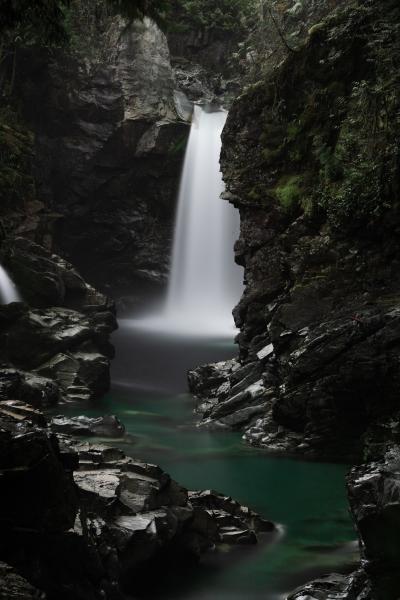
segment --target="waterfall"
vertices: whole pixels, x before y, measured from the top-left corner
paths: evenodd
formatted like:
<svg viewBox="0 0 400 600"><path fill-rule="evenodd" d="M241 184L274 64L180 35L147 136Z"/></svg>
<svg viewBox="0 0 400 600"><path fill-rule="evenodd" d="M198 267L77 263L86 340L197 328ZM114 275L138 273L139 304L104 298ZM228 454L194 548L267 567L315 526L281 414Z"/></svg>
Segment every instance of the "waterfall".
<svg viewBox="0 0 400 600"><path fill-rule="evenodd" d="M141 326L179 334L233 336L235 331L232 315L232 309L239 299L242 291L242 269L235 264L233 247L239 233L239 212L219 195L225 190L219 165L221 147L221 135L227 116L225 111L208 111L199 106L195 106L182 174L179 194L171 264L171 272L165 305L157 316L148 317L140 321Z"/></svg>
<svg viewBox="0 0 400 600"><path fill-rule="evenodd" d="M0 304L8 304L12 302L16 302L21 301L18 291L15 285L12 281L4 268L0 264Z"/></svg>

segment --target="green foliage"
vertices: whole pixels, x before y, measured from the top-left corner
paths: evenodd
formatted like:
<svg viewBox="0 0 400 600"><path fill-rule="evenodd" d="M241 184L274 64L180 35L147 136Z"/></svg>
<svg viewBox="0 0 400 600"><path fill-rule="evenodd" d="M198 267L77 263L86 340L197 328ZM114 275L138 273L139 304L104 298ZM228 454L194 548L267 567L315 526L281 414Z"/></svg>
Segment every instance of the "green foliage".
<svg viewBox="0 0 400 600"><path fill-rule="evenodd" d="M279 182L275 190L276 196L285 212L290 213L295 212L301 204L302 195L301 186L302 180L301 176L295 175L282 178Z"/></svg>
<svg viewBox="0 0 400 600"><path fill-rule="evenodd" d="M188 30L192 29L211 30L220 30L233 32L243 30L244 22L245 18L249 15L252 5L252 0L172 0L171 4L172 8L171 14L180 16L178 22L169 19L167 23L169 28L173 30Z"/></svg>
<svg viewBox="0 0 400 600"><path fill-rule="evenodd" d="M379 79L373 86L363 80L354 83L348 106L348 115L341 128L335 148L322 145L319 149L321 187L320 205L325 209L331 225L339 229L349 229L375 224L393 204L396 194L398 171L398 143L400 132L400 94L390 89L386 82Z"/></svg>
<svg viewBox="0 0 400 600"><path fill-rule="evenodd" d="M29 0L2 0L2 4L0 14L0 34L6 43L16 43L19 45L27 45L40 43L42 45L51 45L64 43L67 38L63 23L64 15L64 10L69 6L69 0L36 0L33 2Z"/></svg>
<svg viewBox="0 0 400 600"><path fill-rule="evenodd" d="M156 21L162 21L165 14L169 8L169 0L105 0L113 14L119 14L129 20L140 19L144 18L146 16L150 17Z"/></svg>
<svg viewBox="0 0 400 600"><path fill-rule="evenodd" d="M297 54L293 53L276 74L271 74L266 84L249 88L246 93L249 105L266 106L263 116L268 126L262 123L259 138L260 155L265 161L263 165L271 179L280 178L273 192L284 210L294 217L301 211L320 222L325 219L332 230L345 235L361 235L365 231L397 223L400 201L400 4L386 0L380 4L375 1L367 0L362 7L354 3L315 30L307 48Z"/></svg>
<svg viewBox="0 0 400 600"><path fill-rule="evenodd" d="M30 46L50 47L68 45L73 51L84 54L90 61L109 59L106 54L104 38L110 31L113 19L118 13L128 22L148 16L159 22L163 22L164 14L169 5L168 0L34 0L1 0L0 23L0 88L0 93L4 96L12 94L18 68L18 48Z"/></svg>
<svg viewBox="0 0 400 600"><path fill-rule="evenodd" d="M0 15L0 34L6 44L25 46L35 44L43 46L65 44L69 38L69 30L68 26L72 11L77 9L90 14L93 20L98 21L105 17L118 14L130 20L148 16L157 21L162 20L163 16L169 5L168 0L34 0L2 0Z"/></svg>
<svg viewBox="0 0 400 600"><path fill-rule="evenodd" d="M337 181L343 178L343 168L341 152L340 148L338 147L335 152L333 148L326 143L319 135L316 135L313 140L313 152L321 167L320 172L320 176L324 182L324 183Z"/></svg>

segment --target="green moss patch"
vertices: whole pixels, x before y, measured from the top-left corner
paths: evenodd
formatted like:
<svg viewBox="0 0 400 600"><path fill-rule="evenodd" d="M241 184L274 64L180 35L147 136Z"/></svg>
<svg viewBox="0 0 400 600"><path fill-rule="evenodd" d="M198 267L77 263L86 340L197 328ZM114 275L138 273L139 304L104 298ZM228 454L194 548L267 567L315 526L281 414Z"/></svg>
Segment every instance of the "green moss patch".
<svg viewBox="0 0 400 600"><path fill-rule="evenodd" d="M294 175L282 178L279 182L275 190L275 193L278 200L285 212L293 212L301 206L302 194L301 186L302 182L302 177L298 175Z"/></svg>

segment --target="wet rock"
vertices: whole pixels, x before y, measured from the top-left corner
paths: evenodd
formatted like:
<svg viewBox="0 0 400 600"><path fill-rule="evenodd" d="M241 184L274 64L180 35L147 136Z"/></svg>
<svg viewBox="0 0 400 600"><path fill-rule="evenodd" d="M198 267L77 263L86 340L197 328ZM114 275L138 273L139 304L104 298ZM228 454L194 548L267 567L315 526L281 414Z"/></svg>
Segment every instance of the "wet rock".
<svg viewBox="0 0 400 600"><path fill-rule="evenodd" d="M0 399L6 399L19 398L25 402L37 407L43 407L50 406L56 403L60 399L59 389L57 385L53 380L42 377L34 373L26 372L11 368L0 368Z"/></svg>
<svg viewBox="0 0 400 600"><path fill-rule="evenodd" d="M331 575L312 582L303 586L296 591L289 595L287 600L367 600L371 598L370 591L367 587L365 575L361 571L349 576L337 574Z"/></svg>
<svg viewBox="0 0 400 600"><path fill-rule="evenodd" d="M103 597L121 598L121 585L132 594L144 582L146 569L160 569L167 557L179 564L184 559L197 560L204 552L221 544L253 545L262 536L268 535L271 540L278 534L273 524L230 498L211 491L189 493L159 467L128 457L120 450L107 445L79 441L64 433L51 434L41 413L18 401L0 403L0 484L4 516L0 546L0 559L13 564L18 572L39 589L43 589L51 598L60 597L66 600L98 600ZM54 420L79 426L82 419L68 420L59 417ZM84 419L85 426L93 426L91 419Z"/></svg>
<svg viewBox="0 0 400 600"><path fill-rule="evenodd" d="M96 307L100 309L113 311L113 305L111 301L88 284L69 262L40 245L25 237L15 237L4 242L1 248L2 258L7 265L19 289L24 300L34 307L63 306L83 311Z"/></svg>
<svg viewBox="0 0 400 600"><path fill-rule="evenodd" d="M2 370L0 376L0 395L4 398L20 397L36 406L43 406L53 404L61 397L75 399L96 397L107 391L109 386L109 357L111 352L108 339L115 326L115 316L110 311L98 312L94 307L94 312L80 313L74 310L60 307L54 308L30 310L26 305L22 305L14 319L0 327L0 357L8 367ZM0 307L0 313L7 315L9 311L4 307Z"/></svg>
<svg viewBox="0 0 400 600"><path fill-rule="evenodd" d="M1 418L4 420L10 420L16 423L20 422L21 423L28 422L43 428L47 426L47 422L42 412L32 407L31 405L19 400L9 400L5 401L3 399L0 403L0 408Z"/></svg>
<svg viewBox="0 0 400 600"><path fill-rule="evenodd" d="M212 490L197 492L190 492L189 497L190 503L196 508L205 510L210 517L217 523L219 539L224 543L252 544L257 543L257 534L262 533L277 533L276 525L271 522L263 519L247 507L241 505L230 497L224 496Z"/></svg>
<svg viewBox="0 0 400 600"><path fill-rule="evenodd" d="M0 561L0 600L45 600L46 597L44 593L40 592L31 585L10 566Z"/></svg>
<svg viewBox="0 0 400 600"><path fill-rule="evenodd" d="M274 352L257 360L231 370L231 366L211 365L201 367L189 375L190 388L201 400L197 411L203 413L205 426L217 422L231 427L244 429L245 439L256 445L276 450L277 442L280 449L310 455L342 458L360 456L363 433L381 417L395 409L397 383L400 378L396 357L400 351L400 314L397 307L390 307L386 310L369 309L359 313L357 319L350 313L344 313L339 318L328 320L292 333L288 343L274 347Z"/></svg>
<svg viewBox="0 0 400 600"><path fill-rule="evenodd" d="M190 122L193 111L193 104L189 100L184 92L176 90L174 93L175 108L179 117L185 121L189 121Z"/></svg>
<svg viewBox="0 0 400 600"><path fill-rule="evenodd" d="M220 385L225 382L227 378L239 365L236 360L231 360L223 362L201 366L194 370L188 372L188 377L189 387L191 392L198 396L211 396L216 393Z"/></svg>
<svg viewBox="0 0 400 600"><path fill-rule="evenodd" d="M400 485L399 481L400 467L400 450L399 446L394 446L381 461L369 463L354 468L348 478L348 487L351 510L360 539L361 556L363 568L367 575L371 586L373 596L380 600L397 600L400 585L400 578L397 567L399 558L398 536L399 532L398 517L400 509Z"/></svg>
<svg viewBox="0 0 400 600"><path fill-rule="evenodd" d="M108 437L120 437L124 434L125 430L123 425L116 416L111 415L102 417L92 418L85 416L67 417L61 415L50 418L49 424L52 430L56 432L74 435Z"/></svg>

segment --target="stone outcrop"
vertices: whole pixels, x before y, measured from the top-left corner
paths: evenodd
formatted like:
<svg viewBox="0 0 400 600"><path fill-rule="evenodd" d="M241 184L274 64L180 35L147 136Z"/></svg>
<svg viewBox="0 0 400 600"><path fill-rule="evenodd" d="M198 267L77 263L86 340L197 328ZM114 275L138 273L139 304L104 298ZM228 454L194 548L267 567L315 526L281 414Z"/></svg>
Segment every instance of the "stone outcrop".
<svg viewBox="0 0 400 600"><path fill-rule="evenodd" d="M12 235L3 241L0 252L1 262L6 266L19 290L24 301L33 307L40 308L52 306L61 306L85 312L102 312L114 312L114 306L112 301L88 284L71 264L63 258L51 252L42 245L35 242L26 237L21 237Z"/></svg>
<svg viewBox="0 0 400 600"><path fill-rule="evenodd" d="M12 599L15 590L20 589L22 598L41 597L70 600L106 598L124 598L123 590L133 594L145 585L148 592L152 584L146 575L149 569L154 573L161 572L168 563L170 569L180 569L186 561L198 560L202 554L211 549L217 551L220 544L254 545L260 540L272 540L279 533L275 525L229 498L212 491L187 492L159 467L126 457L122 451L108 445L79 442L64 434L52 434L42 413L19 402L0 402L0 438L2 515L0 547L0 579L4 584L4 592ZM41 590L47 595L34 596L34 588Z"/></svg>
<svg viewBox="0 0 400 600"><path fill-rule="evenodd" d="M123 436L125 432L125 428L115 415L109 415L101 417L88 417L83 415L69 418L62 415L58 415L51 418L49 422L50 428L57 433L70 434L76 436L92 436L116 438Z"/></svg>
<svg viewBox="0 0 400 600"><path fill-rule="evenodd" d="M88 399L97 397L108 391L110 379L109 370L112 349L108 340L110 334L115 327L114 316L109 311L84 314L75 310L59 307L44 309L31 309L23 302L0 306L0 358L2 362L0 372L0 393L3 399L20 397L36 406L44 406L52 404L61 399Z"/></svg>
<svg viewBox="0 0 400 600"><path fill-rule="evenodd" d="M64 399L89 399L97 397L108 391L110 381L109 370L113 349L108 339L116 326L114 303L85 282L78 272L68 262L27 238L7 237L0 246L1 262L6 265L16 283L24 302L0 306L0 394L3 399L20 398L36 406L47 406Z"/></svg>

